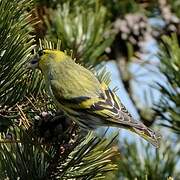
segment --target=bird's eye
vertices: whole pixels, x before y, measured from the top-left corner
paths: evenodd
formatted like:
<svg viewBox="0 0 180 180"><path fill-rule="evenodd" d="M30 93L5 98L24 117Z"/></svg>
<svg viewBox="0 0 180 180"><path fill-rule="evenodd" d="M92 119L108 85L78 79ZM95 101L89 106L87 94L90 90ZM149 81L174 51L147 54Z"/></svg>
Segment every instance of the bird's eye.
<svg viewBox="0 0 180 180"><path fill-rule="evenodd" d="M37 62L38 61L35 60L31 61L31 64L36 64Z"/></svg>

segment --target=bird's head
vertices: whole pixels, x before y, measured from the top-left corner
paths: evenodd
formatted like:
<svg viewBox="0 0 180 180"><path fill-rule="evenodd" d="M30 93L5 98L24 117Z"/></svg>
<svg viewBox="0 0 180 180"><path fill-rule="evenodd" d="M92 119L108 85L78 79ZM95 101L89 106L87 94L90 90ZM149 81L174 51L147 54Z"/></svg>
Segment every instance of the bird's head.
<svg viewBox="0 0 180 180"><path fill-rule="evenodd" d="M43 66L47 66L48 64L52 62L54 63L62 61L68 58L68 56L63 52L59 50L52 50L47 49L43 50L39 50L32 60L30 62L28 66L29 68L36 69L34 68L42 69Z"/></svg>

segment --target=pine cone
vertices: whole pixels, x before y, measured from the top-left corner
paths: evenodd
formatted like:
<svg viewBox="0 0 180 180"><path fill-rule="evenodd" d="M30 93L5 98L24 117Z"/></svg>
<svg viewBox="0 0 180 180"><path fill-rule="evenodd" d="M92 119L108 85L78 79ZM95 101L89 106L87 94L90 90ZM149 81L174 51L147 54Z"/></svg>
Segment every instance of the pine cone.
<svg viewBox="0 0 180 180"><path fill-rule="evenodd" d="M151 37L151 32L152 34L151 28L146 17L143 15L136 13L132 14L132 13L124 15L124 18L118 18L114 23L114 30L117 35L111 47L107 49L106 53L109 58L112 59L116 59L117 52L119 54L121 54L121 56L128 57L128 52L127 43L130 43L133 47L134 52L142 50L142 48L144 44L145 41Z"/></svg>
<svg viewBox="0 0 180 180"><path fill-rule="evenodd" d="M128 14L122 19L120 19L120 18L115 21L114 26L115 31L119 34L120 40L123 41L128 42L132 44L134 48L134 50L138 51L141 47L141 43L146 40L150 35L151 37L151 29L148 23L148 22L147 18L143 15L139 14Z"/></svg>
<svg viewBox="0 0 180 180"><path fill-rule="evenodd" d="M73 122L65 116L63 112L61 111L55 113L49 112L42 112L39 116L35 116L34 127L33 126L34 134L37 136L43 139L42 140L42 141L48 143L65 144L69 142L70 140L74 139L77 133L77 128Z"/></svg>
<svg viewBox="0 0 180 180"><path fill-rule="evenodd" d="M178 36L179 41L180 43L180 19L171 11L171 7L168 3L167 0L159 0L159 9L162 17L165 23L165 25L163 29L164 29L164 34L169 35L172 33L176 32Z"/></svg>

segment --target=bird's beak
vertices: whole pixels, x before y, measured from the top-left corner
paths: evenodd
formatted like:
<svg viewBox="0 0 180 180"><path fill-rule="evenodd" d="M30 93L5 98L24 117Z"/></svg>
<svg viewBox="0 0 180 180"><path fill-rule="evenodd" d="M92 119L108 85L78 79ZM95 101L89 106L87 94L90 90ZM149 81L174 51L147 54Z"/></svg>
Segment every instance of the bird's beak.
<svg viewBox="0 0 180 180"><path fill-rule="evenodd" d="M27 63L26 63L24 67L27 69L32 69L32 66L30 62L29 62Z"/></svg>

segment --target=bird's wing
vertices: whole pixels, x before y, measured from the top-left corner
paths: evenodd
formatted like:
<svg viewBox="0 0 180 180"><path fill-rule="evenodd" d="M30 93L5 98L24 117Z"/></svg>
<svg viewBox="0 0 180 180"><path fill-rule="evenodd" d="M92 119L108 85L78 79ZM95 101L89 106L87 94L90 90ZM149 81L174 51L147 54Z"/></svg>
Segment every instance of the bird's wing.
<svg viewBox="0 0 180 180"><path fill-rule="evenodd" d="M103 119L107 120L107 123L116 123L121 124L125 126L135 126L133 127L139 126L139 122L134 120L131 116L127 110L123 105L120 100L113 91L112 91L103 83L101 84L103 92L102 96L97 97L85 96L81 96L68 98L64 97L61 96L62 93L60 91L59 85L56 81L52 81L51 83L51 87L53 95L58 102L69 108L76 110L80 112L81 111L92 114L96 116L96 115Z"/></svg>
<svg viewBox="0 0 180 180"><path fill-rule="evenodd" d="M58 97L56 93L54 94L59 102L64 104L67 107L76 111L85 113L97 116L104 121L104 125L114 126L118 127L122 127L130 130L131 131L136 133L152 144L157 147L159 146L159 139L161 138L160 134L155 132L149 128L139 121L134 120L130 114L121 102L119 98L116 96L115 92L111 91L103 82L102 84L102 88L104 91L104 95L103 93L102 97L97 98L87 97L82 96L69 99L58 99Z"/></svg>
<svg viewBox="0 0 180 180"><path fill-rule="evenodd" d="M116 92L111 91L106 85L102 83L102 84L104 91L104 98L90 99L88 99L81 103L80 105L81 109L82 107L86 109L89 113L96 114L108 121L107 123L114 125L117 124L124 126L130 126L139 128L139 126L142 127L142 123L133 119L131 115L127 110L115 93Z"/></svg>
<svg viewBox="0 0 180 180"><path fill-rule="evenodd" d="M106 124L111 126L122 127L136 133L156 147L159 147L159 142L161 138L160 134L145 126L142 122L138 121L137 121L133 118L132 117L120 100L116 95L115 92L111 91L105 84L102 84L104 90L104 94L105 98L103 100L101 99L98 100L91 105L89 111L87 108L87 112L96 114L103 118L104 116L105 118L104 119ZM87 106L89 106L90 103L87 103ZM89 100L84 101L87 102L91 100Z"/></svg>

